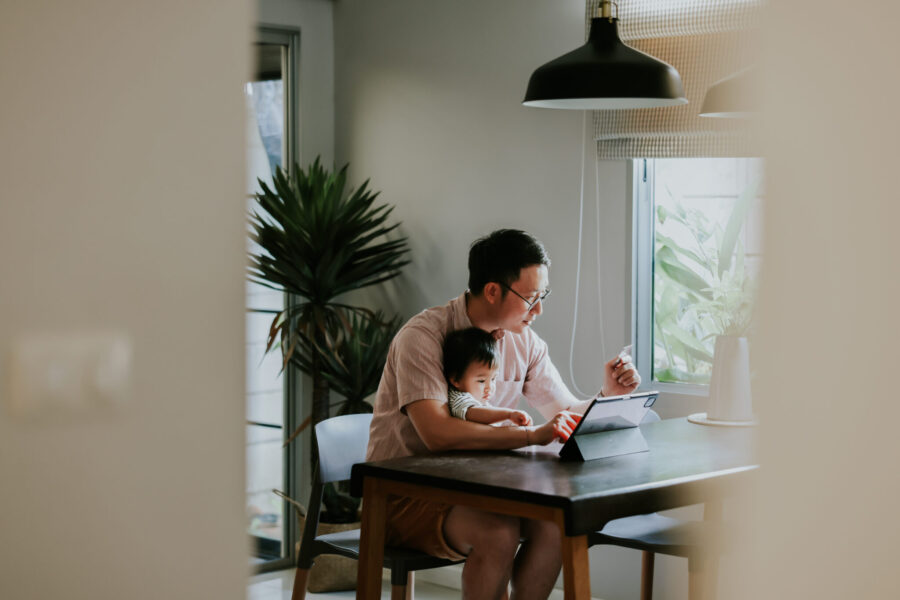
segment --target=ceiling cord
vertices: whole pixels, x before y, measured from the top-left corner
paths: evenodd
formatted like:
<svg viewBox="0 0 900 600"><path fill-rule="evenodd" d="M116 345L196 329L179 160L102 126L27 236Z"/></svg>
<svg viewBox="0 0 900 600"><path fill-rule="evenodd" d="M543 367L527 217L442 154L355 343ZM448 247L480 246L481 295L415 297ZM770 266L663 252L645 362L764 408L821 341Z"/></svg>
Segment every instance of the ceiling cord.
<svg viewBox="0 0 900 600"><path fill-rule="evenodd" d="M577 254L574 298L573 319L570 347L569 366L570 378L574 389L576 393L584 397L589 396L579 389L574 374L574 351L575 337L577 328L578 306L578 301L580 282L581 258L585 178L585 154L587 111L583 111L582 137L581 156L581 179L579 208Z"/></svg>
<svg viewBox="0 0 900 600"><path fill-rule="evenodd" d="M605 362L608 358L605 340L605 332L603 316L604 312L602 306L601 249L601 231L600 208L599 162L595 157L594 161L595 169L595 204L596 238L597 300L597 306L598 324L600 343L600 359Z"/></svg>
<svg viewBox="0 0 900 600"><path fill-rule="evenodd" d="M581 259L585 179L585 154L588 111L583 111L580 197L579 202L578 237L572 331L570 340L569 373L573 388L576 393L584 397L592 397L579 389L574 373L574 352L578 313L578 300L580 285ZM601 252L599 163L594 157L595 169L596 257L597 279L597 313L599 333L600 357L601 365L606 359L606 350L601 291Z"/></svg>

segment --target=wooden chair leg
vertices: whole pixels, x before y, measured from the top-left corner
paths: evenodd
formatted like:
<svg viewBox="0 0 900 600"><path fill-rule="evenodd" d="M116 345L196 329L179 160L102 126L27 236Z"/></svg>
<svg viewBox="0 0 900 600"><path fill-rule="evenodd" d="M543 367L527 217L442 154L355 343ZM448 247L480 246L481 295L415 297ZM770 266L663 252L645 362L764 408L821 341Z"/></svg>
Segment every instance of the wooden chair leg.
<svg viewBox="0 0 900 600"><path fill-rule="evenodd" d="M305 569L297 568L294 583L292 595L292 600L304 600L307 589L307 582L309 573L309 569Z"/></svg>
<svg viewBox="0 0 900 600"><path fill-rule="evenodd" d="M652 600L653 586L655 553L648 551L642 551L642 566L641 583L640 600Z"/></svg>
<svg viewBox="0 0 900 600"><path fill-rule="evenodd" d="M404 585L391 585L391 600L406 600L406 597L408 586Z"/></svg>
<svg viewBox="0 0 900 600"><path fill-rule="evenodd" d="M415 581L414 572L410 571L407 576L406 595L406 600L414 600L414 589Z"/></svg>

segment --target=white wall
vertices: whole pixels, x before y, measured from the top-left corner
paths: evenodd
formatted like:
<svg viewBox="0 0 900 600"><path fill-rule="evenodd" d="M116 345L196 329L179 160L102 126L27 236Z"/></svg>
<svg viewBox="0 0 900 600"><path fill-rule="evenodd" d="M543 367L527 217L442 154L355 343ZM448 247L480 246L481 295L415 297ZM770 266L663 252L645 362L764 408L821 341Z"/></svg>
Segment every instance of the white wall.
<svg viewBox="0 0 900 600"><path fill-rule="evenodd" d="M545 243L553 261L550 273L551 296L534 328L550 344L551 354L567 381L573 316L583 113L521 107L528 78L537 66L583 43L585 10L583 0L482 2L471 0L449 2L341 0L335 4L336 155L338 163L351 162L351 175L358 183L368 177L383 201L396 205L395 213L410 241L412 262L398 282L378 297L378 302L406 317L457 295L466 288L468 247L473 240L501 226L529 230ZM579 387L592 394L601 386L600 361L617 353L629 335L627 227L627 171L625 161L600 164L602 272L601 288L606 348L601 350L598 338L593 159L588 148L584 242L575 372ZM641 554L631 550L594 548L591 553L593 595L610 600L637 596ZM687 577L685 560L663 557L657 561L657 600L686 597Z"/></svg>
<svg viewBox="0 0 900 600"><path fill-rule="evenodd" d="M0 181L0 426L0 597L7 599L67 598L72 599L244 598L247 552L243 521L244 455L243 426L244 113L241 89L247 76L252 8L247 0L35 2L4 3L0 25ZM35 332L67 333L113 329L130 338L134 353L131 399L116 408L98 406L73 413L53 410L30 419L10 413L10 360L14 341Z"/></svg>

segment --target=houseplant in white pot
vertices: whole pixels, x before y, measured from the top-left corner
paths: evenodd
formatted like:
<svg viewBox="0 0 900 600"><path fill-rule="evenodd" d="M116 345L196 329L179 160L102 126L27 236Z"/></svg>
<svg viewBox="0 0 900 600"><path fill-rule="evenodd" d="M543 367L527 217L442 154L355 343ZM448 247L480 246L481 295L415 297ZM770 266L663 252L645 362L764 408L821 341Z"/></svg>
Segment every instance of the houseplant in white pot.
<svg viewBox="0 0 900 600"><path fill-rule="evenodd" d="M712 299L701 302L693 308L699 316L712 322L707 330L715 332L715 341L712 373L710 381L707 413L691 416L690 420L704 424L723 425L751 425L755 423L752 408L749 342L747 336L751 324L753 300L752 280L744 275L742 266L723 275L719 286L710 290Z"/></svg>
<svg viewBox="0 0 900 600"><path fill-rule="evenodd" d="M757 197L759 183L751 183L738 196L728 212L727 222L721 223L721 212L710 214L700 206L682 203L671 191L669 201L656 207L654 303L654 357L653 376L656 381L709 386L709 411L690 417L698 422L747 424L753 422L750 389L749 345L748 340L755 288L754 263L745 264L744 229Z"/></svg>

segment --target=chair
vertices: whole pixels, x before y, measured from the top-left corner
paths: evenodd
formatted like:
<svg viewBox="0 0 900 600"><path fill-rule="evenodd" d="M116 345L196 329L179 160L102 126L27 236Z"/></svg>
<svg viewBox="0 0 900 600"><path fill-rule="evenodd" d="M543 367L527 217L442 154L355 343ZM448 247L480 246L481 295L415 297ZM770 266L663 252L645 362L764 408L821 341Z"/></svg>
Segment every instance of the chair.
<svg viewBox="0 0 900 600"><path fill-rule="evenodd" d="M688 558L689 580L689 598L693 600L702 597L704 588L715 584L716 552L709 546L715 541L709 524L720 518L718 503L709 503L705 508L705 521L684 521L654 513L623 518L610 521L602 530L588 535L588 545L614 545L643 551L640 600L651 600L655 557L657 553ZM641 424L659 421L660 417L651 409ZM701 581L702 573L706 573L706 581Z"/></svg>
<svg viewBox="0 0 900 600"><path fill-rule="evenodd" d="M319 458L313 482L297 564L292 600L301 600L305 598L308 574L316 556L328 553L359 560L360 529L321 535L316 535L319 520L324 484L350 479L352 464L365 461L372 414L355 414L330 418L315 425ZM392 600L413 599L413 571L441 567L462 562L438 558L414 550L386 547L384 553L384 567L391 570Z"/></svg>

